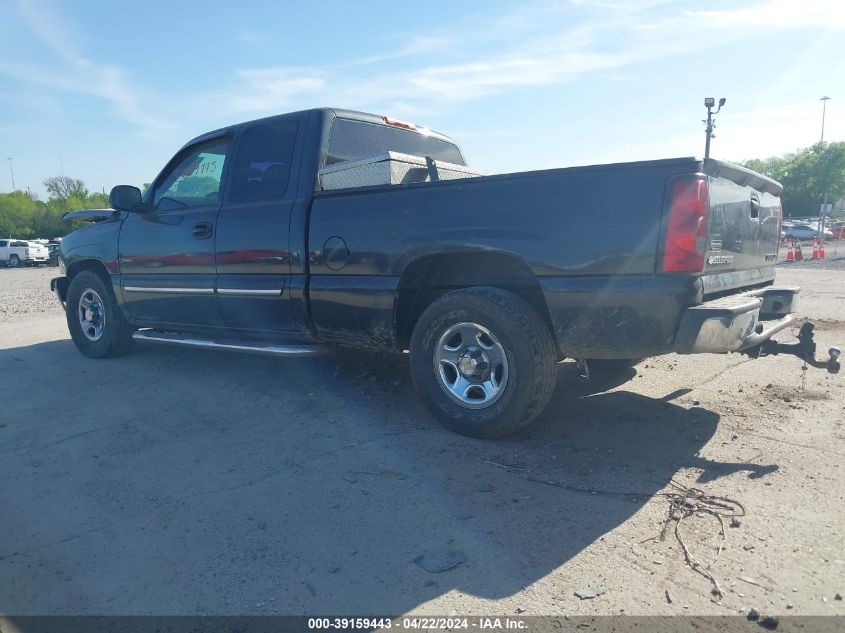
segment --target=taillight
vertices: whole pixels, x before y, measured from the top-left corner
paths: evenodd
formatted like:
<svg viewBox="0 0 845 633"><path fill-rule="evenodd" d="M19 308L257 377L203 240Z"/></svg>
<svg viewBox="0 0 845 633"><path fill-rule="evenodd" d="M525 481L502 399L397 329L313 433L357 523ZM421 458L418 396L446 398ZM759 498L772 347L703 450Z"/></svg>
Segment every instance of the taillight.
<svg viewBox="0 0 845 633"><path fill-rule="evenodd" d="M707 183L705 176L677 176L670 181L670 200L663 255L663 272L699 272L703 269L706 246L708 209L709 205Z"/></svg>
<svg viewBox="0 0 845 633"><path fill-rule="evenodd" d="M400 120L387 116L382 116L382 120L383 120L385 124L390 125L401 128L416 131L418 126L412 123Z"/></svg>

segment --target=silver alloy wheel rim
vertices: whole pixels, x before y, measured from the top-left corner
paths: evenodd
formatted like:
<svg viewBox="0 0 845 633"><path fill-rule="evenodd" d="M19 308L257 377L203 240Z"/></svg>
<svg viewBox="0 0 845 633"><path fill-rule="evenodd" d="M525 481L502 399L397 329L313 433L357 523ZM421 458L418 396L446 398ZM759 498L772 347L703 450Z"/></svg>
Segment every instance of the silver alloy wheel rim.
<svg viewBox="0 0 845 633"><path fill-rule="evenodd" d="M434 351L434 372L439 384L446 394L463 407L474 409L482 409L492 405L500 398L506 387L508 379L508 365L507 356L501 343L488 329L474 322L463 322L450 326L440 337Z"/></svg>
<svg viewBox="0 0 845 633"><path fill-rule="evenodd" d="M105 310L103 301L99 294L94 290L89 288L82 293L79 300L77 312L79 324L84 335L89 341L94 342L98 341L102 337L105 324Z"/></svg>

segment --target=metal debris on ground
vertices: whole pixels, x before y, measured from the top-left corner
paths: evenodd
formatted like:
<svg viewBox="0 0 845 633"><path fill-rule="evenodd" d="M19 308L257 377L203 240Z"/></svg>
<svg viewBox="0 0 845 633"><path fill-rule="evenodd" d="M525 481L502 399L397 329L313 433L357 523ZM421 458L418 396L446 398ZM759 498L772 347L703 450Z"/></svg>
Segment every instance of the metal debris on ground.
<svg viewBox="0 0 845 633"><path fill-rule="evenodd" d="M502 463L487 459L483 459L482 462L501 468L509 472L516 472L524 470L524 466L514 464L510 464Z"/></svg>
<svg viewBox="0 0 845 633"><path fill-rule="evenodd" d="M430 573L441 573L456 568L466 561L465 555L461 552L454 550L445 550L447 551L429 552L415 558L413 562L415 563Z"/></svg>
<svg viewBox="0 0 845 633"><path fill-rule="evenodd" d="M716 563L723 549L726 538L724 518L733 518L746 515L744 506L740 502L726 497L710 495L699 489L685 486L674 481L669 482L678 491L673 493L661 493L669 498L670 504L660 535L660 541L665 540L666 535L672 525L674 534L684 553L686 563L696 572L708 579L713 586L711 593L718 599L722 599L723 591L715 576L710 572L710 568ZM713 517L718 521L720 540L713 560L705 565L692 555L680 529L685 520L695 515Z"/></svg>
<svg viewBox="0 0 845 633"><path fill-rule="evenodd" d="M643 497L647 498L662 496L669 499L669 508L660 535L642 541L663 540L673 524L673 532L684 553L685 561L691 569L708 579L713 586L711 592L720 601L724 594L716 578L709 570L716 563L726 543L725 519L729 519L731 527L737 527L741 524L738 518L746 516L746 510L740 502L727 497L710 495L697 488L687 487L671 479L670 485L675 488L675 492L646 493L635 491L627 492L592 489L573 486L560 482L536 477L529 475L524 478L528 481L582 493L627 497ZM681 531L681 527L684 521L693 516L712 516L718 521L720 541L715 556L709 564L705 565L693 556L688 547Z"/></svg>

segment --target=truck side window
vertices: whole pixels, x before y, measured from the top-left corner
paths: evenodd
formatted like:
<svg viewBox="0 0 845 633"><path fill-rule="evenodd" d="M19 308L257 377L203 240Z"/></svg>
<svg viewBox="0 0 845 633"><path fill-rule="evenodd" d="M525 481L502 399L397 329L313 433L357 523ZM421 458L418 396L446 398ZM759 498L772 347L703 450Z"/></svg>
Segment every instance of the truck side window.
<svg viewBox="0 0 845 633"><path fill-rule="evenodd" d="M281 197L287 189L298 124L292 120L283 120L254 126L246 130L234 157L231 198L233 202L243 202L270 199Z"/></svg>
<svg viewBox="0 0 845 633"><path fill-rule="evenodd" d="M8 244L7 241L3 240L0 240L0 247L7 247Z"/></svg>
<svg viewBox="0 0 845 633"><path fill-rule="evenodd" d="M219 202L219 191L229 141L217 139L187 150L182 156L156 185L154 200L155 207L160 210L177 209L212 204Z"/></svg>

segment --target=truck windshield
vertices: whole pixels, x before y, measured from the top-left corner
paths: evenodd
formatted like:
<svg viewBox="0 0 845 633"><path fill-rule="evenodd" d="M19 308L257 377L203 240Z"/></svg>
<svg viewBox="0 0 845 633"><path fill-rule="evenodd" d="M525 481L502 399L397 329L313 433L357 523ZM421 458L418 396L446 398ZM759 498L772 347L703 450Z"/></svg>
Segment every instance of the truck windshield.
<svg viewBox="0 0 845 633"><path fill-rule="evenodd" d="M465 165L464 160L457 146L444 140L401 128L347 119L337 118L332 125L326 165L344 161L357 160L374 156L390 151L418 156L428 156L433 159L456 164Z"/></svg>

